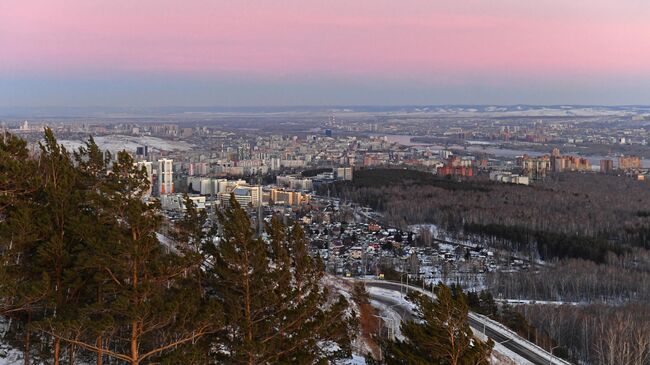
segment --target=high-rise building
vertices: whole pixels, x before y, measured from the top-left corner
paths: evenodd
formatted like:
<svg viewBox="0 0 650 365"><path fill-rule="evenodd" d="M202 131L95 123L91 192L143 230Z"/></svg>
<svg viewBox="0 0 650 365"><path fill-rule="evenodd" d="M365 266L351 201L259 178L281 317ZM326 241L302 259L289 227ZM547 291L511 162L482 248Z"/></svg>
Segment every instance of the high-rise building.
<svg viewBox="0 0 650 365"><path fill-rule="evenodd" d="M639 157L637 156L623 156L619 157L619 169L623 170L634 169L640 169L641 167L641 161Z"/></svg>
<svg viewBox="0 0 650 365"><path fill-rule="evenodd" d="M614 165L612 160L610 159L602 159L604 160L600 160L600 172L604 174L610 174L612 173L614 169Z"/></svg>
<svg viewBox="0 0 650 365"><path fill-rule="evenodd" d="M344 180L351 181L353 178L353 168L351 167L338 167L336 171L336 175L338 180Z"/></svg>
<svg viewBox="0 0 650 365"><path fill-rule="evenodd" d="M226 179L214 179L213 182L213 191L215 194L222 193L226 192L226 191L228 184L228 180Z"/></svg>
<svg viewBox="0 0 650 365"><path fill-rule="evenodd" d="M549 156L547 155L536 157L532 157L525 154L521 157L517 157L517 166L522 167L524 171L529 177L534 178L538 178L545 177L551 170L551 161Z"/></svg>
<svg viewBox="0 0 650 365"><path fill-rule="evenodd" d="M173 185L173 160L169 159L159 159L158 162L157 178L158 180L158 194L163 195L170 194L174 192Z"/></svg>

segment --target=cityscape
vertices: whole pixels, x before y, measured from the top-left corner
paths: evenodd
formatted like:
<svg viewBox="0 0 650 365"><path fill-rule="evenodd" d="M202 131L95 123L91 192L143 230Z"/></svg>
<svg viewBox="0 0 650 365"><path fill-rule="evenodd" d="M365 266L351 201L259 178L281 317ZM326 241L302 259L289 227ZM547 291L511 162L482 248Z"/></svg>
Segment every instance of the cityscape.
<svg viewBox="0 0 650 365"><path fill-rule="evenodd" d="M602 0L578 6L557 1L539 4L498 0L491 5L470 1L361 1L357 3L306 1L228 3L223 1L62 2L29 0L0 7L0 101L0 364L203 364L462 365L519 364L650 365L650 52L650 3Z"/></svg>

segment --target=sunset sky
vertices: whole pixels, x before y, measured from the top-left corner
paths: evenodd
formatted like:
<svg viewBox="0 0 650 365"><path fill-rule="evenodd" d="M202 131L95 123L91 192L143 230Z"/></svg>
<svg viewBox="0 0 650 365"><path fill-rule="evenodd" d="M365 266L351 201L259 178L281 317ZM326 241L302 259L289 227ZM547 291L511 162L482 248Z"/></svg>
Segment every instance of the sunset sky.
<svg viewBox="0 0 650 365"><path fill-rule="evenodd" d="M470 0L228 0L4 0L0 2L0 106L194 106L289 105L488 104L650 104L650 0Z"/></svg>

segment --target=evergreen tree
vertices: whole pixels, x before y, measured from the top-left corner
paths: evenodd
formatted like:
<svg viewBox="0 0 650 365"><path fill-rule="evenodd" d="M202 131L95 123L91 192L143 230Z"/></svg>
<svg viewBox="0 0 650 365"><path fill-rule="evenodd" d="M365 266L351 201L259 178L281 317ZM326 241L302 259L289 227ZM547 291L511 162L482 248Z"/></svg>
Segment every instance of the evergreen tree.
<svg viewBox="0 0 650 365"><path fill-rule="evenodd" d="M287 234L288 238L287 243L291 265L287 266L276 262L275 264L278 271L292 277L290 287L278 287L281 304L281 309L289 305L287 311L276 317L279 321L276 327L280 330L274 339L281 351L276 353L275 363L296 364L311 364L323 362L327 359L346 357L350 355L349 345L351 340L349 335L353 330L354 323L346 317L347 302L341 296L329 306L323 305L328 301L329 293L327 289L322 287L321 280L324 274L324 265L320 259L311 257L308 252L308 244L301 226L296 222ZM276 243L273 247L282 246Z"/></svg>
<svg viewBox="0 0 650 365"><path fill-rule="evenodd" d="M319 284L323 274L323 264L309 256L303 231L297 223L288 231L276 217L267 226L268 244L260 237L256 237L247 213L239 205L231 196L229 207L218 215L222 228L222 236L219 244L212 247L215 263L212 270L212 278L217 296L221 298L226 320L226 330L214 339L221 346L216 356L216 361L231 364L312 364L325 362L329 359L349 355L349 330L351 323L345 314L347 303L342 297L330 302L329 293Z"/></svg>
<svg viewBox="0 0 650 365"><path fill-rule="evenodd" d="M493 344L491 340L486 343L478 341L473 336L467 320L468 314L468 309L464 295L454 299L451 289L441 284L436 288L437 300L433 301L420 293L412 293L408 298L418 306L418 320L404 323L401 328L406 340L393 342L385 342L385 364L398 364L419 365L430 364L453 365L487 365Z"/></svg>
<svg viewBox="0 0 650 365"><path fill-rule="evenodd" d="M163 245L158 238L161 222L157 205L145 202L143 196L149 185L144 171L135 168L133 159L125 152L120 152L100 188L94 213L99 224L88 230L84 236L88 246L80 267L93 277L92 287L96 294L86 296L87 301L84 307L76 311L82 315L75 328L81 333L76 337L65 336L65 341L96 353L98 364L105 355L134 365L158 357L161 361L174 350L183 351L182 345L191 343L219 327L218 311L204 296L196 295L195 282L198 270L191 270L200 264L201 256L196 254L185 254L172 247Z"/></svg>
<svg viewBox="0 0 650 365"><path fill-rule="evenodd" d="M55 365L65 358L73 365L78 356L94 357L99 365L108 357L133 364L154 360L169 363L205 363L205 353L201 359L187 345L220 328L220 310L213 298L196 292L208 289L200 284L200 266L207 260L195 243L201 240L196 230L178 237L182 242L166 246L157 238L162 225L157 206L143 200L149 184L144 172L136 169L133 159L125 152L118 154L116 162L109 166L110 156L102 153L92 139L74 155L58 144L51 131L46 130L37 160L28 156L24 143L5 137L0 144L0 190L4 191L0 233L2 240L2 266L0 272L0 291L3 314L12 320L9 333L15 341L22 339L26 365L35 355L36 341L41 341L38 347ZM31 172L35 176L24 185L31 188L20 192L15 189L15 178L20 171ZM202 226L202 215L190 214L183 227Z"/></svg>
<svg viewBox="0 0 650 365"><path fill-rule="evenodd" d="M30 227L33 207L25 189L21 187L29 184L35 188L36 166L29 157L25 141L10 134L3 134L0 138L0 223L0 247L2 254L2 265L0 269L0 295L1 293L0 313L4 315L18 312L39 299L41 290L35 297L23 303L25 297L18 292L25 277L21 277L25 268L21 266L25 253L29 250L31 242L35 240L35 231ZM35 179L26 179L25 173Z"/></svg>
<svg viewBox="0 0 650 365"><path fill-rule="evenodd" d="M23 350L25 364L29 364L35 343L41 338L34 336L31 329L32 319L38 316L39 309L44 306L50 286L49 275L34 264L34 258L38 252L39 244L44 240L39 225L44 223L37 198L43 183L36 159L31 158L24 140L9 134L4 134L0 139L0 249L2 256L0 271L0 312L7 320L7 329L3 338L3 342Z"/></svg>
<svg viewBox="0 0 650 365"><path fill-rule="evenodd" d="M39 166L43 179L43 185L37 198L40 216L40 220L36 226L39 232L39 240L36 254L33 258L32 264L50 277L50 287L41 319L35 323L35 327L50 333L54 332L72 336L67 331L67 320L76 316L75 309L81 282L73 260L83 244L74 233L78 206L83 196L84 188L78 184L78 172L73 163L71 154L63 146L59 145L50 129L46 129L44 139L40 146ZM54 335L53 354L53 365L59 365L61 356L61 338ZM72 357L75 350L72 346L67 357Z"/></svg>

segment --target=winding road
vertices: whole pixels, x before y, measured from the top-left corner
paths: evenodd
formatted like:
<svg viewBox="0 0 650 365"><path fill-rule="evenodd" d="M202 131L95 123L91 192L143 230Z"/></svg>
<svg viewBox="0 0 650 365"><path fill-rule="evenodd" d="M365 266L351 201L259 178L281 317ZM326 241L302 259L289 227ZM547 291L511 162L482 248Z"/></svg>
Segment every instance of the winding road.
<svg viewBox="0 0 650 365"><path fill-rule="evenodd" d="M473 331L483 333L489 338L536 365L546 365L551 364L566 365L570 363L556 357L540 348L530 349L536 346L514 333L505 331L487 319L474 313L470 313L468 320ZM405 292L408 290L417 290L433 297L432 293L410 286L403 284L385 281L373 280L362 280L369 287L375 287L389 290L397 292ZM398 300L383 296L370 294L370 298L385 305L400 309L398 312L407 320L414 318L411 308L407 305L401 304Z"/></svg>

